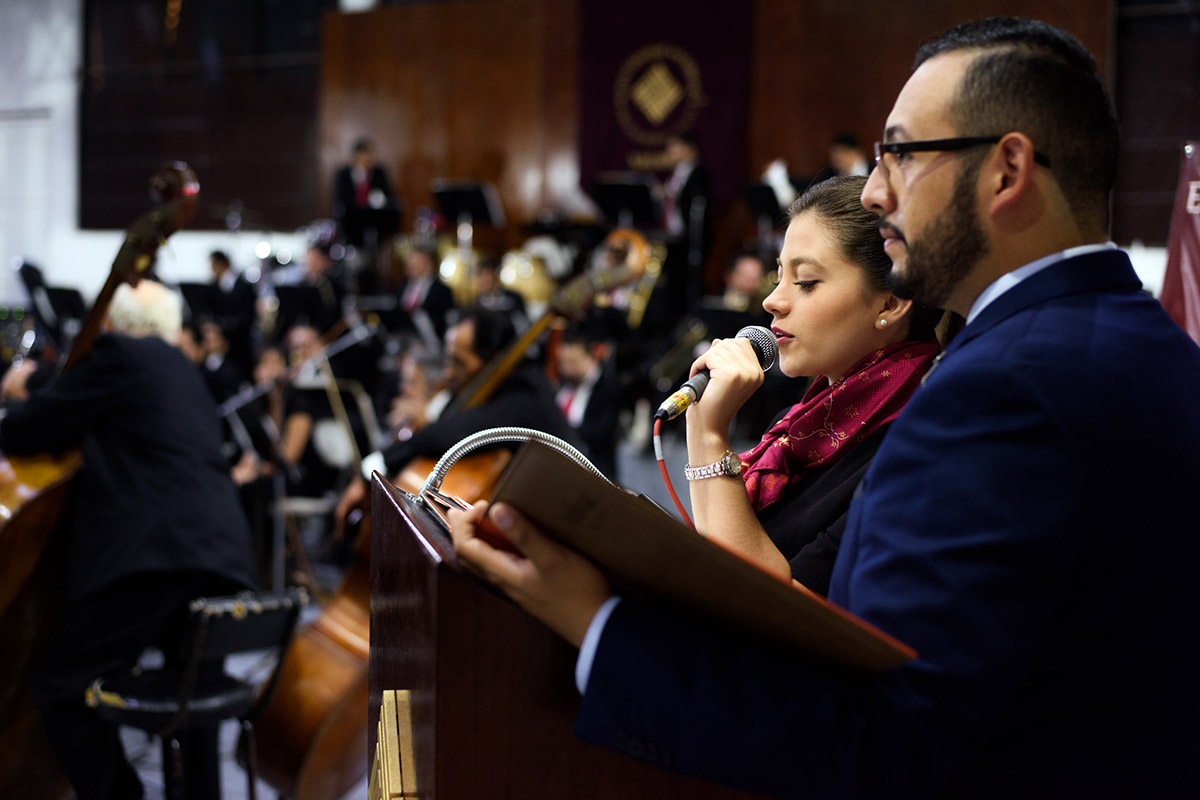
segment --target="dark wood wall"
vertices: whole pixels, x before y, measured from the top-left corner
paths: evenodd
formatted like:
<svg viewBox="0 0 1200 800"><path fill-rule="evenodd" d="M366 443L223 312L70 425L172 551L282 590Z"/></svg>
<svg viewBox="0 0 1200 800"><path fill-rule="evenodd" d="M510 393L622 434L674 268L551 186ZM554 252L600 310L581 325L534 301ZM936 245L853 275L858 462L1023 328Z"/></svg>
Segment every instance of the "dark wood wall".
<svg viewBox="0 0 1200 800"><path fill-rule="evenodd" d="M895 97L907 79L919 43L953 25L972 18L1003 14L1039 18L1072 31L1091 51L1105 69L1109 60L1111 24L1110 0L1080 0L1070 3L1048 3L1035 0L929 0L918 5L874 0L755 0L756 26L749 134L749 168L759 168L773 157L782 156L801 172L813 172L825 163L826 147L832 134L843 130L856 133L868 146L879 137Z"/></svg>
<svg viewBox="0 0 1200 800"><path fill-rule="evenodd" d="M477 242L498 249L513 247L520 225L535 218L539 210L576 192L578 104L578 4L572 0L492 0L488 2L429 3L387 7L363 14L327 13L323 20L320 92L320 160L323 175L331 175L348 157L353 141L361 135L374 139L379 161L389 169L406 207L402 227L409 229L418 206L433 207L430 185L434 179L483 180L497 185L509 226L503 233L477 230ZM331 185L323 186L322 208L328 209Z"/></svg>
<svg viewBox="0 0 1200 800"><path fill-rule="evenodd" d="M520 227L546 208L572 208L577 200L580 12L578 0L488 0L484 2L419 3L386 7L362 14L327 13L323 19L320 85L320 162L322 175L330 175L347 158L352 142L362 134L374 138L380 159L393 175L407 207L404 224L407 230L415 207L433 205L429 185L436 178L488 180L496 184L508 217L508 229L499 233L478 232L484 246L502 250L520 245ZM774 158L783 157L796 174L812 174L825 164L829 139L838 131L853 131L869 146L880 131L895 96L906 79L919 42L968 17L998 13L1037 16L1070 29L1107 65L1112 30L1110 0L1086 0L1049 7L1035 0L935 0L921 5L919 13L882 0L756 0L749 13L754 15L744 177L750 181ZM748 212L734 204L719 219L718 242L707 275L719 274L719 262L751 228ZM328 209L330 186L322 186L321 208Z"/></svg>
<svg viewBox="0 0 1200 800"><path fill-rule="evenodd" d="M313 220L320 177L315 157L320 12L336 5L336 0L215 0L182 4L176 29L170 29L163 0L85 0L80 109L80 228L124 228L151 206L148 181L163 161L183 160L194 168L202 185L200 205L192 229L293 229Z"/></svg>
<svg viewBox="0 0 1200 800"><path fill-rule="evenodd" d="M1126 244L1138 239L1149 245L1163 245L1167 240L1186 140L1200 140L1200 3L1149 3L1124 0L1117 11L1114 57L1116 64L1115 94L1123 131L1121 163L1114 195L1114 241Z"/></svg>

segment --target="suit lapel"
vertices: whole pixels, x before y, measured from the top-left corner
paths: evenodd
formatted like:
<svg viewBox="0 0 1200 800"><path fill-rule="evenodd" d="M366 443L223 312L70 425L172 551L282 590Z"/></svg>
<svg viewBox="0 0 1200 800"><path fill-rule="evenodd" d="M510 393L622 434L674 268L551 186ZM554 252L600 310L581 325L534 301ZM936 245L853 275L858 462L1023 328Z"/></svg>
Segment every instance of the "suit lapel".
<svg viewBox="0 0 1200 800"><path fill-rule="evenodd" d="M1063 260L1026 279L993 301L970 324L965 327L947 348L943 355L950 357L954 351L1013 315L1052 299L1093 291L1137 291L1142 287L1125 251L1110 250Z"/></svg>

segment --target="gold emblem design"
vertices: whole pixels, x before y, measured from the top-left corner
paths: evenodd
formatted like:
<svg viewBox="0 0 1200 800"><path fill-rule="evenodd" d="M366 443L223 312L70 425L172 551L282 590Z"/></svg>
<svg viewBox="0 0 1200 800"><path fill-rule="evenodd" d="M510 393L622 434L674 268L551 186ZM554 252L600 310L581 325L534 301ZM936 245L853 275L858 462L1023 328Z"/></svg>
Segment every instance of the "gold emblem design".
<svg viewBox="0 0 1200 800"><path fill-rule="evenodd" d="M637 50L622 63L615 80L613 100L616 118L623 132L638 145L661 147L670 133L690 128L707 100L704 94L698 65L686 51L675 45L656 43Z"/></svg>
<svg viewBox="0 0 1200 800"><path fill-rule="evenodd" d="M658 125L676 108L684 96L683 87L675 79L668 68L661 62L656 62L637 81L632 88L631 97L635 105L653 124Z"/></svg>

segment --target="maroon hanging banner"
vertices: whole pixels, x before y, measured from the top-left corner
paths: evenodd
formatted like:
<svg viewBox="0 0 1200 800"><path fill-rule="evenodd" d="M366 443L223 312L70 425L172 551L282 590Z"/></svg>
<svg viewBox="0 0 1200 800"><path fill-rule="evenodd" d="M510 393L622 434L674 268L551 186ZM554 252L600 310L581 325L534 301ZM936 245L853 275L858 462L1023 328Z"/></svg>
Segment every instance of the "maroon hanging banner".
<svg viewBox="0 0 1200 800"><path fill-rule="evenodd" d="M594 178L602 172L631 171L654 173L661 178L668 169L662 156L668 135L686 130L696 134L711 180L711 200L718 203L735 197L745 180L746 124L753 4L713 0L581 0L580 176L582 189L590 195Z"/></svg>
<svg viewBox="0 0 1200 800"><path fill-rule="evenodd" d="M1196 341L1200 344L1200 142L1191 141L1185 145L1181 163L1180 176L1168 238L1166 270L1160 300L1165 309L1187 332Z"/></svg>

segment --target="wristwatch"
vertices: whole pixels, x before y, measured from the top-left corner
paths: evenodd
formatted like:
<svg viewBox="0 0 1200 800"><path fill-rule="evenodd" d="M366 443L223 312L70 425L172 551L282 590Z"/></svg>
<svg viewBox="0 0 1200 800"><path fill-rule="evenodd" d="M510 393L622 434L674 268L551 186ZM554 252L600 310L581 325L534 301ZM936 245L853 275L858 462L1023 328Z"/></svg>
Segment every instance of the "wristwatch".
<svg viewBox="0 0 1200 800"><path fill-rule="evenodd" d="M717 461L711 464L697 467L686 465L684 471L685 477L689 480L697 480L720 476L740 477L743 470L743 463L739 455L731 450L726 450L725 454Z"/></svg>

